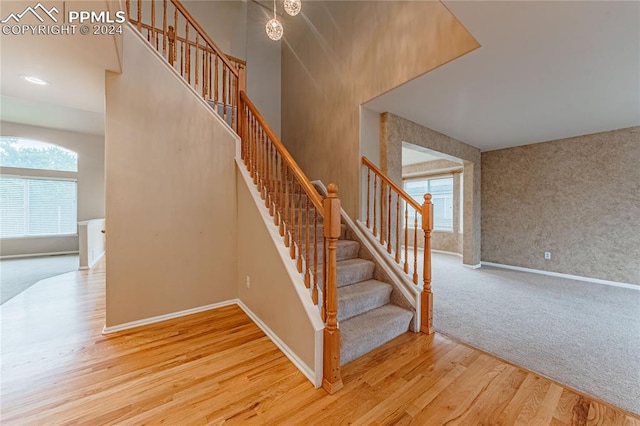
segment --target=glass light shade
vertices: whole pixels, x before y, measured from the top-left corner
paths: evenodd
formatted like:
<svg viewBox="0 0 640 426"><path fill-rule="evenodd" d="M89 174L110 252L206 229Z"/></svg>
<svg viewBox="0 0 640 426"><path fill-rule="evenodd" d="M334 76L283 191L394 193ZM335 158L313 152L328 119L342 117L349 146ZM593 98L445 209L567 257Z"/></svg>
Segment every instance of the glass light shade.
<svg viewBox="0 0 640 426"><path fill-rule="evenodd" d="M285 0L284 3L284 8L287 13L292 16L295 16L300 12L301 8L301 0Z"/></svg>
<svg viewBox="0 0 640 426"><path fill-rule="evenodd" d="M266 27L266 32L269 38L275 41L277 41L281 39L283 35L283 26L276 18L272 18L267 22Z"/></svg>

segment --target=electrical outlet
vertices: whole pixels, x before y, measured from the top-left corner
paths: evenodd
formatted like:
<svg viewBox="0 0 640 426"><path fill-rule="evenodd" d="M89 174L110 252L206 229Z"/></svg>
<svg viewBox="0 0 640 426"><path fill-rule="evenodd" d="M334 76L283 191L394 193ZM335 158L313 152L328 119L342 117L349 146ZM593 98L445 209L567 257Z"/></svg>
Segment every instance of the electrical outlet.
<svg viewBox="0 0 640 426"><path fill-rule="evenodd" d="M246 287L249 288L250 288L251 283L250 280L250 276L246 276Z"/></svg>
<svg viewBox="0 0 640 426"><path fill-rule="evenodd" d="M551 253L549 252L545 252L544 255L544 259L546 260L550 260L551 258Z"/></svg>

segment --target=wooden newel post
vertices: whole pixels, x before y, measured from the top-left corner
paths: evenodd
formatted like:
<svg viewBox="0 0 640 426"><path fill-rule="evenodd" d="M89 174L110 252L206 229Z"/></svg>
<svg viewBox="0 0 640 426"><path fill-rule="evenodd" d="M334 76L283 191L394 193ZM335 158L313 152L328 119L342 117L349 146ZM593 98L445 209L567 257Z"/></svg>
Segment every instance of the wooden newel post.
<svg viewBox="0 0 640 426"><path fill-rule="evenodd" d="M433 205L431 201L432 197L431 194L424 194L424 202L422 206L422 227L424 235L423 281L423 290L421 294L421 324L420 329L422 333L431 334L434 332L433 325L433 295L431 289L431 281L432 277L431 264L431 234L433 227Z"/></svg>
<svg viewBox="0 0 640 426"><path fill-rule="evenodd" d="M168 32L167 35L169 43L169 54L168 59L169 63L173 66L175 61L175 44L176 34L175 29L171 24L168 28Z"/></svg>
<svg viewBox="0 0 640 426"><path fill-rule="evenodd" d="M239 66L238 73L238 88L237 86L238 94L237 98L238 100L238 117L237 128L238 133L242 141L243 136L244 114L244 102L242 101L241 94L242 92L246 92L246 71L243 66Z"/></svg>
<svg viewBox="0 0 640 426"><path fill-rule="evenodd" d="M326 299L326 319L324 331L323 376L323 388L331 395L343 387L340 369L340 332L337 319L337 259L336 255L337 241L340 235L341 215L340 201L337 196L338 189L335 184L328 184L328 195L324 200L324 236L327 242L327 269L325 289Z"/></svg>

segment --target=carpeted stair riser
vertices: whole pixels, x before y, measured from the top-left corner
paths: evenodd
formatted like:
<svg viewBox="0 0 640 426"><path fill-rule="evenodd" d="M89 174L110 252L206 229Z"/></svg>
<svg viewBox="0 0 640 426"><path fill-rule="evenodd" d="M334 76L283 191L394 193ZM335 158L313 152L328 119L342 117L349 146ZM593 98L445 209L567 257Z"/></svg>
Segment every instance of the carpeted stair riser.
<svg viewBox="0 0 640 426"><path fill-rule="evenodd" d="M338 320L342 321L380 307L390 303L390 297L392 290L392 286L386 283L374 280L369 280L338 288Z"/></svg>
<svg viewBox="0 0 640 426"><path fill-rule="evenodd" d="M357 259L352 259L341 261L337 263L337 286L340 287L346 286L351 284L372 279L374 271L375 265L373 262L364 259L356 258Z"/></svg>
<svg viewBox="0 0 640 426"><path fill-rule="evenodd" d="M352 259L358 257L360 246L357 242L349 240L338 240L336 253L337 261ZM324 261L323 244L320 240L316 245L318 257L318 263L323 265ZM310 246L310 259L312 260L314 255L313 246ZM303 244L301 248L302 252L306 254L306 246Z"/></svg>
<svg viewBox="0 0 640 426"><path fill-rule="evenodd" d="M374 349L402 334L408 330L409 324L413 316L413 313L395 305L389 304L340 322L339 326L341 333L341 366Z"/></svg>

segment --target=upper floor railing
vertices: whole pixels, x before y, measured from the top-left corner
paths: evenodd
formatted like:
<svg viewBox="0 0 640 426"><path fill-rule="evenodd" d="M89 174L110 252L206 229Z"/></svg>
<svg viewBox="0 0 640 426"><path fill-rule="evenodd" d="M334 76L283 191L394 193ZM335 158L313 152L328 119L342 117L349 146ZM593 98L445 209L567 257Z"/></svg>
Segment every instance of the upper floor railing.
<svg viewBox="0 0 640 426"><path fill-rule="evenodd" d="M129 20L149 42L183 77L233 129L237 131L239 91L245 89L245 62L227 55L215 44L203 29L180 2L176 0L126 0L126 9Z"/></svg>
<svg viewBox="0 0 640 426"><path fill-rule="evenodd" d="M366 209L365 213L366 227L372 231L373 235L386 250L392 258L410 278L415 285L422 285L421 300L421 331L430 335L433 331L432 314L433 298L431 287L432 270L431 265L431 234L433 227L433 207L430 194L424 194L424 201L422 205L417 202L365 157L362 158L363 171L366 175Z"/></svg>

